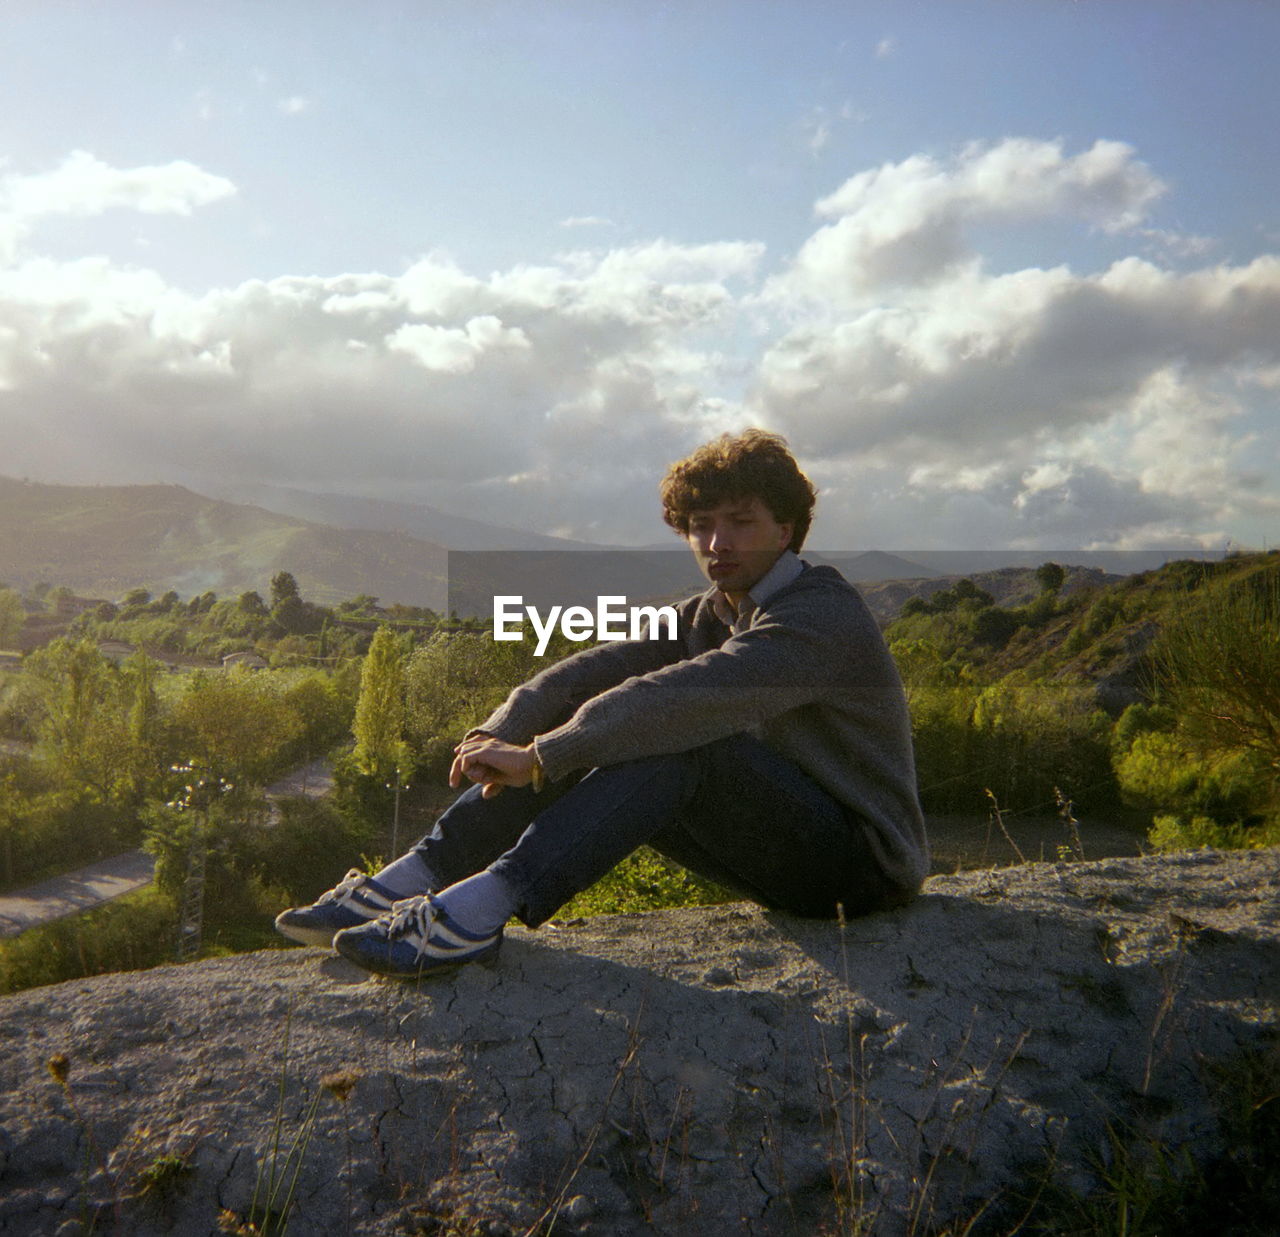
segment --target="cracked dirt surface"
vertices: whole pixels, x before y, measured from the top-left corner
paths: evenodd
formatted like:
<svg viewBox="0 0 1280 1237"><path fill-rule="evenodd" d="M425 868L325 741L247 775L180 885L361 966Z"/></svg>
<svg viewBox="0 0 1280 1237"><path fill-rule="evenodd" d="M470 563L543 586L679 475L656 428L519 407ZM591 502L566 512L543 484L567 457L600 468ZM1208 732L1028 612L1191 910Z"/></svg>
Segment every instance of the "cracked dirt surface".
<svg viewBox="0 0 1280 1237"><path fill-rule="evenodd" d="M1137 1123L1168 1146L1212 1147L1216 1131L1206 1066L1251 1047L1274 1051L1280 1023L1280 851L1044 864L934 878L914 905L844 926L798 920L743 904L604 918L509 935L498 963L413 986L372 978L322 949L278 950L73 982L0 999L0 1232L70 1236L96 1217L98 1233L213 1233L222 1209L246 1217L275 1174L294 1184L289 1234L494 1233L708 1234L833 1232L857 1208L885 1235L970 1216L985 1202L993 1225L1036 1171L1084 1189L1109 1124ZM68 1062L65 1088L47 1068L61 1054Z"/></svg>

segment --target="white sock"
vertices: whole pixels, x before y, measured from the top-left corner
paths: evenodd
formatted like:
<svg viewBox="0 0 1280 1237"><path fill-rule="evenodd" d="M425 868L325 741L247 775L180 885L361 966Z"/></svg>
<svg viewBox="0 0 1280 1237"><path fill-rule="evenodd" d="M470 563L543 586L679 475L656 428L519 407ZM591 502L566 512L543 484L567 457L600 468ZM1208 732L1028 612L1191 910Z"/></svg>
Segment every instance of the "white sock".
<svg viewBox="0 0 1280 1237"><path fill-rule="evenodd" d="M510 886L499 876L486 869L454 884L438 894L437 899L448 914L460 927L478 935L490 935L499 931L516 910L516 898Z"/></svg>
<svg viewBox="0 0 1280 1237"><path fill-rule="evenodd" d="M434 876L416 851L410 851L375 874L373 878L397 897L405 898L436 890L437 885Z"/></svg>

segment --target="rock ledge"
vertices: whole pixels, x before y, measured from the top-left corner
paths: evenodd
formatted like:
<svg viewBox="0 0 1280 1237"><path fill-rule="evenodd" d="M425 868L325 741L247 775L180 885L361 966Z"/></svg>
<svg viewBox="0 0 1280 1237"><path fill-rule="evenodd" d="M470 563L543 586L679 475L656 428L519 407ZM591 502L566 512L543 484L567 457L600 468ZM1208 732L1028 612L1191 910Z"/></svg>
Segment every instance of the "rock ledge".
<svg viewBox="0 0 1280 1237"><path fill-rule="evenodd" d="M1275 1050L1280 1022L1280 851L1029 865L932 879L915 905L836 927L735 905L596 919L509 935L500 962L418 986L375 980L320 949L279 950L79 981L0 999L0 1232L71 1235L100 1208L98 1231L143 1234L215 1232L222 1210L245 1216L272 1176L298 1171L288 1233L547 1232L616 1234L820 1233L862 1213L876 1233L919 1231L984 1212L988 1226L1015 1211L1028 1182L1047 1173L1069 1189L1086 1190L1110 1128L1136 1127L1167 1145L1212 1150L1217 1129L1210 1068L1243 1052ZM69 1065L65 1089L47 1067L61 1053Z"/></svg>

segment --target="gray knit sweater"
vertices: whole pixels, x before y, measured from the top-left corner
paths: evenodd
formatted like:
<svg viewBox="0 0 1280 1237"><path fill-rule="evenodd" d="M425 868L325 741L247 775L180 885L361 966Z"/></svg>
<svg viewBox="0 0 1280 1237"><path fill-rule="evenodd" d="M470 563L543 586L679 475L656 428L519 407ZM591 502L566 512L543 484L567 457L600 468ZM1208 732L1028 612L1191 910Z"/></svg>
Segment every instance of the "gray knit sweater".
<svg viewBox="0 0 1280 1237"><path fill-rule="evenodd" d="M928 848L916 788L910 723L900 678L874 620L858 592L834 568L804 564L787 551L747 600L730 627L714 589L680 603L677 639L604 642L552 665L517 689L477 729L518 745L532 742L548 778L555 780L573 771L691 749L735 733L754 733L868 822L871 843L888 877L910 892L918 888L928 870Z"/></svg>

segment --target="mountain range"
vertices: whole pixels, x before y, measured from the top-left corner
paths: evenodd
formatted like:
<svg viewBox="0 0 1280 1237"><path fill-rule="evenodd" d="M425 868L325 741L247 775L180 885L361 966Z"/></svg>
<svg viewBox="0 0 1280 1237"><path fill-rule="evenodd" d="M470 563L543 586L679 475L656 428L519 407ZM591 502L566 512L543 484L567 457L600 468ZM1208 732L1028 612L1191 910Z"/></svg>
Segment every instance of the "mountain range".
<svg viewBox="0 0 1280 1237"><path fill-rule="evenodd" d="M213 498L176 485L70 486L0 477L0 582L26 591L41 583L65 586L79 595L115 599L136 586L187 597L209 591L225 596L253 590L265 595L275 572L290 571L307 599L326 605L362 594L393 602L488 615L494 591L523 595L530 604L589 604L596 595L614 593L642 602L684 596L702 584L690 557L675 538L660 546L633 548L600 546L492 524L421 505L310 492L274 486L239 486ZM806 559L832 564L864 587L885 581L932 581L1054 561L1087 564L1111 574L1129 574L1183 555L1028 551L888 552L806 549Z"/></svg>
<svg viewBox="0 0 1280 1237"><path fill-rule="evenodd" d="M131 588L145 587L158 594L171 589L185 597L211 591L223 596L254 590L266 595L272 576L283 569L293 574L306 598L328 605L365 592L383 599L438 608L446 602L447 548L404 533L338 528L271 512L260 507L211 499L175 485L85 487L41 484L0 478L0 581L27 591L41 582L65 586L82 596L116 599Z"/></svg>

